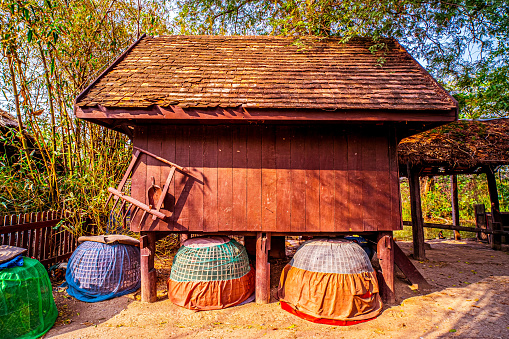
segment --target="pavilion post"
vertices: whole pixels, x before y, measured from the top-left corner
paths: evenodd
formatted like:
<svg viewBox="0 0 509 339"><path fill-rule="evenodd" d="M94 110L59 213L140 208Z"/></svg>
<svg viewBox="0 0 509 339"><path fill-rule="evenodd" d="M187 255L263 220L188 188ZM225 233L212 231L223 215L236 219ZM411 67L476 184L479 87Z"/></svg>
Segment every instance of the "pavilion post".
<svg viewBox="0 0 509 339"><path fill-rule="evenodd" d="M502 218L499 209L495 208L495 204L492 204L491 212L492 216L492 218L491 227L493 231L502 231ZM497 234L495 233L491 235L491 248L495 250L501 250L502 238L501 234Z"/></svg>
<svg viewBox="0 0 509 339"><path fill-rule="evenodd" d="M415 260L425 260L424 233L423 225L424 225L422 214L420 191L419 172L417 168L408 163L407 166L407 173L409 182L411 210L412 224L413 246L414 251L413 256Z"/></svg>
<svg viewBox="0 0 509 339"><path fill-rule="evenodd" d="M491 223L491 230L495 230L502 225L498 223L495 217L496 217L498 213L500 208L499 203L499 199L496 181L494 171L492 167L486 167L485 173L486 175L489 194L490 198L491 206L492 221L496 221ZM501 237L493 234L488 235L488 241L491 245L493 249L499 249L499 238ZM490 226L489 222L487 226Z"/></svg>
<svg viewBox="0 0 509 339"><path fill-rule="evenodd" d="M487 179L488 189L491 203L492 207L494 203L495 208L498 210L500 209L499 204L499 199L497 187L496 180L493 169L491 167L487 167L486 171L485 171Z"/></svg>
<svg viewBox="0 0 509 339"><path fill-rule="evenodd" d="M452 213L452 217L453 225L456 226L460 226L459 211L458 187L457 179L457 175L451 175L450 179L451 181L451 193ZM454 231L454 236L455 240L461 240L461 236L459 231L455 230Z"/></svg>

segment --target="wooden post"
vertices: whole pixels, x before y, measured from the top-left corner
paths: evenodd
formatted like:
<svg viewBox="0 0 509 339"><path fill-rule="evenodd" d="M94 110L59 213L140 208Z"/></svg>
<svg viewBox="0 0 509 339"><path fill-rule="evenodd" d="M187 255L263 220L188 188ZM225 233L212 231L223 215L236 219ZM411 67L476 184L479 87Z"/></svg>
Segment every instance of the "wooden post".
<svg viewBox="0 0 509 339"><path fill-rule="evenodd" d="M141 269L141 300L144 302L153 302L157 301L157 288L156 283L157 279L156 272L154 268L154 260L156 237L155 232L143 232L140 238Z"/></svg>
<svg viewBox="0 0 509 339"><path fill-rule="evenodd" d="M393 241L392 232L380 232L378 241L377 246L377 255L382 271L382 275L383 279L379 283L383 301L387 303L391 304L395 302L394 275L394 243Z"/></svg>
<svg viewBox="0 0 509 339"><path fill-rule="evenodd" d="M487 225L488 229L492 230L499 225L493 225L494 217L494 210L499 211L499 200L497 187L496 180L493 169L491 167L487 167L485 170L487 181L488 188L490 199L491 212L492 216L491 220L492 222ZM491 247L497 248L497 245L494 244L494 234L490 234L488 237L488 242L493 246Z"/></svg>
<svg viewBox="0 0 509 339"><path fill-rule="evenodd" d="M488 227L488 222L486 216L485 208L484 204L474 204L475 215L476 223L476 228L481 229L487 229ZM485 233L479 231L478 233L477 231L477 240L480 241L486 242L488 239L488 235Z"/></svg>
<svg viewBox="0 0 509 339"><path fill-rule="evenodd" d="M496 209L498 210L500 209L499 204L499 200L497 186L495 176L493 171L492 168L488 167L485 172L486 173L488 188L491 204L492 205L494 204Z"/></svg>
<svg viewBox="0 0 509 339"><path fill-rule="evenodd" d="M451 178L451 193L452 213L452 217L453 225L456 226L460 226L459 213L458 187L457 180L457 175L451 175L450 180ZM461 240L461 236L459 232L460 231L454 230L454 234L455 240Z"/></svg>
<svg viewBox="0 0 509 339"><path fill-rule="evenodd" d="M502 231L502 218L498 208L496 208L494 203L492 203L491 214L492 212L492 221L491 223L493 232L494 231ZM502 237L501 234L492 234L491 241L491 248L495 250L501 250Z"/></svg>
<svg viewBox="0 0 509 339"><path fill-rule="evenodd" d="M189 234L183 233L179 235L180 248L181 247L182 247L184 242L189 239Z"/></svg>
<svg viewBox="0 0 509 339"><path fill-rule="evenodd" d="M410 194L411 209L412 225L413 245L414 251L413 255L414 259L419 260L425 260L424 236L424 232L423 225L424 223L422 215L420 191L419 174L415 167L411 166L408 162L407 167L407 173L409 182Z"/></svg>
<svg viewBox="0 0 509 339"><path fill-rule="evenodd" d="M270 263L268 263L268 254L270 249L271 237L271 233L262 232L258 232L256 240L256 285L255 289L256 295L256 303L261 304L266 304L270 302Z"/></svg>

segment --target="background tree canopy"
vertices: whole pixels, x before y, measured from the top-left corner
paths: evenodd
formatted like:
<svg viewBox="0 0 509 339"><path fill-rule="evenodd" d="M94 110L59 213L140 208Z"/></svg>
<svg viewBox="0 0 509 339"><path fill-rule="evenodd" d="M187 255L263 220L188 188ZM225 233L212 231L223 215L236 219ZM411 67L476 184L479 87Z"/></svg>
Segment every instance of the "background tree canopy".
<svg viewBox="0 0 509 339"><path fill-rule="evenodd" d="M173 23L178 34L265 34L299 36L305 35L328 36L339 36L347 40L355 36L373 36L375 48L384 48L376 43L377 37L395 37L449 90L453 93L460 103L463 117L471 118L505 116L509 111L508 63L509 59L509 3L504 0L451 0L447 1L435 0L425 1L411 0L241 0L176 0L178 14Z"/></svg>

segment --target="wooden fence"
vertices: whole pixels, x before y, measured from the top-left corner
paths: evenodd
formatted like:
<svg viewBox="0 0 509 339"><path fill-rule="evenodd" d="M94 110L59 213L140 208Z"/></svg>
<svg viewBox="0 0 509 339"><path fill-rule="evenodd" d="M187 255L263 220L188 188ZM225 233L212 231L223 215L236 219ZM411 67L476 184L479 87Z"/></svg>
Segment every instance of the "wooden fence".
<svg viewBox="0 0 509 339"><path fill-rule="evenodd" d="M452 225L445 224L427 223L423 223L423 227L430 228L444 229L451 230L471 232L478 233L495 234L500 235L509 236L509 232L501 230L493 230L484 228L472 227L467 227ZM403 226L413 226L412 221L403 221Z"/></svg>
<svg viewBox="0 0 509 339"><path fill-rule="evenodd" d="M0 216L0 244L15 246L28 249L26 256L34 258L40 261L43 265L47 266L59 262L64 261L70 257L77 245L77 240L71 232L67 231L64 227L63 213L59 211L44 212L15 215Z"/></svg>

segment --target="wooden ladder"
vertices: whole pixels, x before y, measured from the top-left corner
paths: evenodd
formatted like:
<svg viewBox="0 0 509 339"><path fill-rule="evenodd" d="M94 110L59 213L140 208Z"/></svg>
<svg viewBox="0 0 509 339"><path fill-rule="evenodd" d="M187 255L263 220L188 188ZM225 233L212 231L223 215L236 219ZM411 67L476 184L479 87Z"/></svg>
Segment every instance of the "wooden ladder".
<svg viewBox="0 0 509 339"><path fill-rule="evenodd" d="M111 211L114 211L119 201L122 200L122 203L120 207L120 214L126 206L126 204L130 204L122 216L123 225L125 225L128 212L134 207L131 217L131 221L140 209L152 215L153 220L159 219L164 220L167 216L160 211L163 204L164 200L174 176L175 171L178 170L184 174L188 175L188 171L184 168L152 153L138 147L134 147L134 152L130 163L122 179L116 189L112 187L108 188L109 195L106 204L107 207L113 197L115 201ZM142 153L170 166L170 171L163 187L162 192L158 200L154 206L147 205L135 199L128 195L123 194L122 191L127 181L139 159Z"/></svg>

